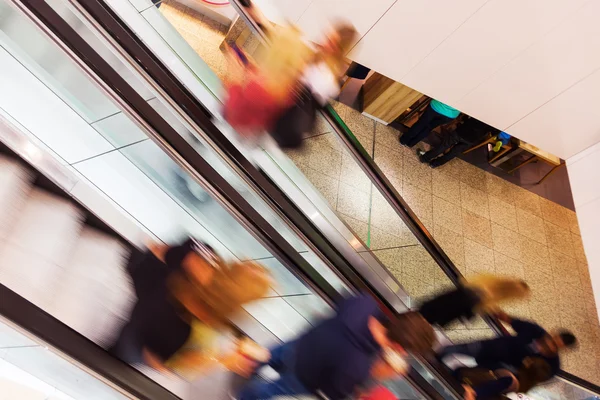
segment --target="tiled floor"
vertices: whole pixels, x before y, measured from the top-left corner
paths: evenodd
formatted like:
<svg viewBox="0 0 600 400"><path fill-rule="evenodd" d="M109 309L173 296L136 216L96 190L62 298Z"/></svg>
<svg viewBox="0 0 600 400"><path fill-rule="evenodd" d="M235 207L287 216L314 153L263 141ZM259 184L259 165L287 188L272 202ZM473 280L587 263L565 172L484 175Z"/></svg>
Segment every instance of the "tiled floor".
<svg viewBox="0 0 600 400"><path fill-rule="evenodd" d="M547 328L564 327L572 329L579 337L581 344L578 350L567 353L563 358L563 369L600 385L600 329L588 270L576 218L574 212L461 160L454 160L441 168L434 170L420 163L413 152L398 145L396 130L379 124L348 107L337 103L336 110L433 236L466 277L483 272L512 275L526 279L533 291L532 300L509 307L507 311L523 317L534 319ZM419 298L449 286L450 282L342 147L324 121L319 121L317 129L305 142L304 150L288 152L291 158L329 202L398 279L411 296ZM169 1L160 10L222 79L225 73L224 59L218 49L226 28L201 17L193 11ZM452 339L471 340L488 336L492 333L480 320L468 326L458 325L448 332Z"/></svg>

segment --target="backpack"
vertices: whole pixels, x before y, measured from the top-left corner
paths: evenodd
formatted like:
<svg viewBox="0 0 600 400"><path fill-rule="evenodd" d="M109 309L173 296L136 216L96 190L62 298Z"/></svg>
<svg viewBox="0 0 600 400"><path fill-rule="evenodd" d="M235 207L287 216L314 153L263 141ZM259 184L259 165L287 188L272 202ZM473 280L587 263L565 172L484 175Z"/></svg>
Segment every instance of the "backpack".
<svg viewBox="0 0 600 400"><path fill-rule="evenodd" d="M270 132L270 134L279 146L284 149L296 149L301 147L305 134L313 130L316 123L316 114L318 105L308 88L302 87L299 92L293 105L287 108L276 121Z"/></svg>

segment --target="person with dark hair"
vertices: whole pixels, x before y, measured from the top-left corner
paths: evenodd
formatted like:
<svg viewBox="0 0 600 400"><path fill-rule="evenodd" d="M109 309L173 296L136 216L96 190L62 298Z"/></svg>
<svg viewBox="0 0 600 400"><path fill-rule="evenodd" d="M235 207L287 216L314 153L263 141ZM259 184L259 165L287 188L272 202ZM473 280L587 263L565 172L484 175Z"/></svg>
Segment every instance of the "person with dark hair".
<svg viewBox="0 0 600 400"><path fill-rule="evenodd" d="M283 395L307 395L321 393L331 400L340 400L357 393L370 378L381 380L406 373L407 365L403 358L404 352L429 353L435 340L434 330L419 313L411 312L388 318L383 313L376 302L372 297L364 295L347 299L340 304L336 315L314 327L296 340L282 345L273 350L268 364L280 374L279 378L274 382L268 382L256 377L244 387L238 397L239 400L264 400Z"/></svg>
<svg viewBox="0 0 600 400"><path fill-rule="evenodd" d="M437 100L433 99L419 118L406 133L402 134L399 138L399 142L403 145L411 148L424 139L425 139L432 130L441 125L445 125L456 118L460 115L460 111Z"/></svg>
<svg viewBox="0 0 600 400"><path fill-rule="evenodd" d="M442 348L438 353L438 358L442 359L453 354L461 354L475 358L478 366L491 369L504 368L516 371L534 357L542 358L551 368L546 380L554 376L560 369L559 351L565 348L575 347L577 341L574 335L569 331L563 330L551 334L535 323L510 317L503 312L499 312L494 315L501 321L510 324L517 335L509 335L487 340L453 345Z"/></svg>
<svg viewBox="0 0 600 400"><path fill-rule="evenodd" d="M440 135L441 142L426 152L422 150L417 151L421 162L429 164L432 168L436 168L445 164L461 154L467 149L480 142L490 133L495 133L499 131L472 117L468 117L465 122L459 125L455 130L444 132Z"/></svg>

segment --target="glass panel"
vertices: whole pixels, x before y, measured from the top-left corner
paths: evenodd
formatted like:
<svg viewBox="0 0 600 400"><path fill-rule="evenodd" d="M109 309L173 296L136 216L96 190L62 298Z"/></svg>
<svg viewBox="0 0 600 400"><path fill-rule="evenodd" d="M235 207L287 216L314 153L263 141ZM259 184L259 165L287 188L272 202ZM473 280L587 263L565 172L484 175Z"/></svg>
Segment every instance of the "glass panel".
<svg viewBox="0 0 600 400"><path fill-rule="evenodd" d="M124 400L129 398L118 391L90 374L47 347L42 343L32 339L0 320L0 391L6 398L17 399L53 399L68 400L81 399Z"/></svg>

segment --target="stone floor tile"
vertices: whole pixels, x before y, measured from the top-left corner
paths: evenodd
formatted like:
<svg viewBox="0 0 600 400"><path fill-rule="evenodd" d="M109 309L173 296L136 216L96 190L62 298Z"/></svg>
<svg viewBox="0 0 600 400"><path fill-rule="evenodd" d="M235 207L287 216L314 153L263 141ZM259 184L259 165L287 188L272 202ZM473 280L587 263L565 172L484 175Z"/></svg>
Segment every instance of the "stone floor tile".
<svg viewBox="0 0 600 400"><path fill-rule="evenodd" d="M304 172L305 175L319 193L327 200L331 207L335 209L338 201L339 181L311 168L307 168Z"/></svg>
<svg viewBox="0 0 600 400"><path fill-rule="evenodd" d="M530 212L533 214L541 217L540 196L525 189L517 186L516 185L513 193L514 197L514 203L516 207Z"/></svg>
<svg viewBox="0 0 600 400"><path fill-rule="evenodd" d="M434 169L432 172L432 190L434 195L447 201L453 204L459 205L461 204L460 195L460 181L449 174L445 173L439 169Z"/></svg>
<svg viewBox="0 0 600 400"><path fill-rule="evenodd" d="M400 283L405 290L413 300L417 303L431 296L432 292L433 294L434 285L433 281L429 281L426 276L422 279L408 274L403 274L402 279L399 279Z"/></svg>
<svg viewBox="0 0 600 400"><path fill-rule="evenodd" d="M361 221L344 214L338 212L338 214L341 218L360 239L366 244L368 240L368 235L369 227L368 223Z"/></svg>
<svg viewBox="0 0 600 400"><path fill-rule="evenodd" d="M461 207L446 201L436 196L433 196L433 218L434 224L439 225L458 234L463 234L463 229L462 212Z"/></svg>
<svg viewBox="0 0 600 400"><path fill-rule="evenodd" d="M467 162L464 162L460 164L461 171L460 176L460 181L466 184L475 189L487 192L486 176L487 174L485 171Z"/></svg>
<svg viewBox="0 0 600 400"><path fill-rule="evenodd" d="M490 173L486 173L486 190L489 195L494 197L506 203L510 204L514 204L514 197L515 185L497 176Z"/></svg>
<svg viewBox="0 0 600 400"><path fill-rule="evenodd" d="M373 253L386 267L392 274L396 279L401 280L402 278L403 267L402 252L405 251L401 248L396 248L380 250L373 251Z"/></svg>
<svg viewBox="0 0 600 400"><path fill-rule="evenodd" d="M517 215L515 206L500 199L492 195L488 196L490 216L491 221L504 227L514 231L518 231Z"/></svg>
<svg viewBox="0 0 600 400"><path fill-rule="evenodd" d="M489 204L488 195L483 191L474 188L470 186L463 182L461 182L461 206L466 209L484 218L490 219L489 208Z"/></svg>
<svg viewBox="0 0 600 400"><path fill-rule="evenodd" d="M491 249L477 242L465 237L464 242L465 264L467 275L484 273L489 274L495 274L494 259L494 251Z"/></svg>
<svg viewBox="0 0 600 400"><path fill-rule="evenodd" d="M348 154L342 152L342 160L340 178L339 178L342 182L359 190L363 192L369 192L371 189L371 181L364 171L361 168L357 162Z"/></svg>
<svg viewBox="0 0 600 400"><path fill-rule="evenodd" d="M410 275L429 281L434 282L435 271L440 269L439 265L435 262L429 253L422 246L418 245L419 246L411 246L403 247L401 253L402 257L403 273Z"/></svg>
<svg viewBox="0 0 600 400"><path fill-rule="evenodd" d="M472 240L489 248L493 248L493 244L490 220L479 216L464 209L462 210L463 230L464 237Z"/></svg>
<svg viewBox="0 0 600 400"><path fill-rule="evenodd" d="M548 249L547 245L540 243L521 235L520 237L519 244L521 257L521 261L527 266L538 264L548 265L549 259Z"/></svg>
<svg viewBox="0 0 600 400"><path fill-rule="evenodd" d="M581 262L586 263L587 261L582 240L580 235L575 233L571 232L571 236L573 249L573 253L576 259Z"/></svg>
<svg viewBox="0 0 600 400"><path fill-rule="evenodd" d="M405 157L404 159L403 182L410 184L419 188L422 190L430 192L432 191L432 169L419 161L416 156L410 157Z"/></svg>
<svg viewBox="0 0 600 400"><path fill-rule="evenodd" d="M464 239L462 235L457 235L455 232L445 228L441 225L435 224L433 234L436 241L451 260L463 273L465 264L464 243Z"/></svg>
<svg viewBox="0 0 600 400"><path fill-rule="evenodd" d="M499 252L495 251L494 254L494 262L495 270L496 274L501 275L509 276L520 279L525 279L525 271L522 263L511 258Z"/></svg>
<svg viewBox="0 0 600 400"><path fill-rule="evenodd" d="M404 226L402 230L395 230L395 234L389 232L382 228L371 225L370 228L370 248L373 250L394 248L396 247L416 245L419 243L415 236Z"/></svg>
<svg viewBox="0 0 600 400"><path fill-rule="evenodd" d="M387 177L392 176L398 177L402 177L403 171L403 158L402 154L384 145L378 143L375 145L374 156L374 160L377 165Z"/></svg>
<svg viewBox="0 0 600 400"><path fill-rule="evenodd" d="M549 250L550 260L556 287L560 289L561 287L574 290L573 296L581 288L581 282L579 268L575 259L555 250L551 247Z"/></svg>
<svg viewBox="0 0 600 400"><path fill-rule="evenodd" d="M344 183L340 183L338 198L337 211L338 211L360 221L367 223L369 222L370 200L369 192L363 192Z"/></svg>
<svg viewBox="0 0 600 400"><path fill-rule="evenodd" d="M527 211L517 208L517 218L519 233L542 244L547 244L546 237L544 226L544 221L539 217Z"/></svg>
<svg viewBox="0 0 600 400"><path fill-rule="evenodd" d="M571 232L580 235L580 230L578 222L576 213L575 212L571 210L567 210L567 214L569 221L569 228Z"/></svg>
<svg viewBox="0 0 600 400"><path fill-rule="evenodd" d="M417 187L407 183L403 185L402 196L411 209L424 224L429 225L433 222L433 197L431 193L420 189Z"/></svg>
<svg viewBox="0 0 600 400"><path fill-rule="evenodd" d="M552 223L565 229L570 230L572 221L570 220L568 212L569 210L563 207L556 203L541 197L540 198L540 206L542 214L543 219Z"/></svg>
<svg viewBox="0 0 600 400"><path fill-rule="evenodd" d="M499 252L518 261L521 261L520 242L520 235L516 232L512 231L492 222L492 235L494 250Z"/></svg>
<svg viewBox="0 0 600 400"><path fill-rule="evenodd" d="M558 251L566 255L571 257L575 257L575 253L570 231L553 224L545 220L545 229L547 240L547 244L549 249Z"/></svg>

